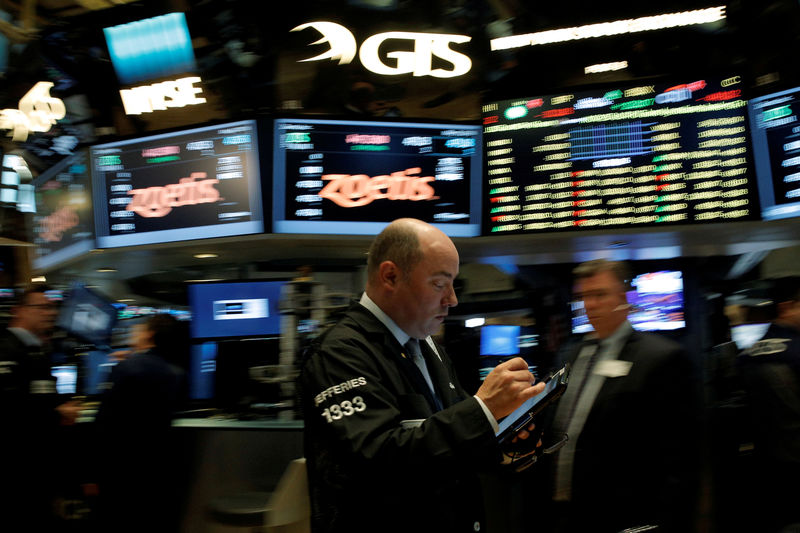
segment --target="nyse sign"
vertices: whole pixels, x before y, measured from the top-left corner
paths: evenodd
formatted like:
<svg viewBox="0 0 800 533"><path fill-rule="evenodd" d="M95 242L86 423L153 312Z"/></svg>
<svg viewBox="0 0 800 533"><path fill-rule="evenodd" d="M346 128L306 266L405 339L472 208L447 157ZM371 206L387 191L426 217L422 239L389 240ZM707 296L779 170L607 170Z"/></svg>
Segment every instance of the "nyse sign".
<svg viewBox="0 0 800 533"><path fill-rule="evenodd" d="M471 41L471 37L460 35L408 32L387 32L370 36L362 44L358 51L359 59L364 67L374 73L384 75L394 75L411 74L415 76L430 76L438 78L451 78L466 74L471 68L472 62L469 57L450 48L451 43L460 44ZM357 44L355 38L347 28L333 22L310 22L294 28L290 31L300 31L309 27L317 30L323 37L311 44L328 44L331 48L324 53L301 61L314 61L326 59L338 60L339 64L351 63L356 54ZM386 57L392 60L392 64L388 65L381 59L379 51L382 45L388 41L398 41L404 48L413 50L397 50L386 53ZM449 63L453 66L449 69L431 67L434 56Z"/></svg>

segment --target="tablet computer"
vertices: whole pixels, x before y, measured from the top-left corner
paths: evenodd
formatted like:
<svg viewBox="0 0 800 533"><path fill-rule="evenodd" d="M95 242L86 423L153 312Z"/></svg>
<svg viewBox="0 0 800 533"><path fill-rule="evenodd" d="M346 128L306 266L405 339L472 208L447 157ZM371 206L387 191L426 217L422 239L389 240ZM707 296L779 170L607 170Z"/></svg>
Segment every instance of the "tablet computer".
<svg viewBox="0 0 800 533"><path fill-rule="evenodd" d="M568 379L569 369L566 365L547 380L544 391L528 400L513 412L499 422L499 428L496 434L498 441L502 443L513 438L520 430L527 428L538 414L546 407L551 404L561 396L566 388Z"/></svg>

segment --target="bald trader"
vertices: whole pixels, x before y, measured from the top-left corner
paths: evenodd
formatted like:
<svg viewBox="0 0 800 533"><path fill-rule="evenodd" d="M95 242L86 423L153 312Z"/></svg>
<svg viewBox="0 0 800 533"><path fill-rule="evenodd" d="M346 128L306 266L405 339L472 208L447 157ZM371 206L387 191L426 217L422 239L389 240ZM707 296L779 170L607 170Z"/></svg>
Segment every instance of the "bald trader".
<svg viewBox="0 0 800 533"><path fill-rule="evenodd" d="M437 228L415 219L399 219L388 225L373 242L368 255L366 290L359 303L353 305L339 322L318 338L306 356L300 379L305 419L305 438L312 506L312 532L482 531L482 495L478 479L480 470L496 468L503 456L495 438L497 421L543 390L543 384L536 384L525 360L517 358L501 363L488 375L474 397L460 387L452 363L442 347L431 339L457 301L453 284L459 270L459 255L452 241ZM415 361L409 342L417 339L424 362Z"/></svg>

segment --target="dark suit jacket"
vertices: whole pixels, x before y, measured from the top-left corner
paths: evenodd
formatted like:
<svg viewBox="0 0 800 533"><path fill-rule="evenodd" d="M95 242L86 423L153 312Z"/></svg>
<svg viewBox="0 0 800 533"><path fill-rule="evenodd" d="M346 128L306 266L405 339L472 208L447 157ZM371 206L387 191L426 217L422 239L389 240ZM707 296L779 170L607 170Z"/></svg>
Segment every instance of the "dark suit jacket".
<svg viewBox="0 0 800 533"><path fill-rule="evenodd" d="M698 446L701 439L699 421L699 394L694 368L681 345L661 336L634 331L623 346L617 359L633 363L627 376L606 378L594 402L578 440L574 460L571 509L569 513L574 519L570 531L617 532L625 528L657 523L662 531L689 532L691 528ZM568 352L569 361L574 362L579 352L579 345Z"/></svg>
<svg viewBox="0 0 800 533"><path fill-rule="evenodd" d="M500 456L493 430L478 402L461 388L447 354L439 346L440 361L423 340L420 344L428 359L429 371L444 408L437 412L422 376L392 334L374 315L361 305L353 305L339 322L316 341L306 355L299 382L305 421L305 441L312 505L312 526L315 531L338 532L389 532L396 531L441 532L474 531L474 524L481 521L481 494L477 473L480 468L499 465Z"/></svg>

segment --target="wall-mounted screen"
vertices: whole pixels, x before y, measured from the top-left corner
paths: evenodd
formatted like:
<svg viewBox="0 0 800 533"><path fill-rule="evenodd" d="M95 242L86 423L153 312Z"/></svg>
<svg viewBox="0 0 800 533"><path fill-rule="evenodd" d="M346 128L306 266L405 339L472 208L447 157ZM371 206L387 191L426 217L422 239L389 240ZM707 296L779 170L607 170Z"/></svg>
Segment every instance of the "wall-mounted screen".
<svg viewBox="0 0 800 533"><path fill-rule="evenodd" d="M480 355L485 356L507 356L518 355L520 352L519 342L520 330L520 326L514 325L484 325L480 331Z"/></svg>
<svg viewBox="0 0 800 533"><path fill-rule="evenodd" d="M739 76L722 79L688 79L669 84L640 83L589 91L564 93L485 103L483 108L485 161L484 234L539 232L577 229L732 221L758 218L754 189L751 185L746 127L746 105Z"/></svg>
<svg viewBox="0 0 800 533"><path fill-rule="evenodd" d="M273 176L273 232L280 233L358 234L377 234L392 220L402 217L414 217L433 224L452 237L478 236L480 232L481 130L477 125L412 122L320 120L312 119L276 119L274 123Z"/></svg>
<svg viewBox="0 0 800 533"><path fill-rule="evenodd" d="M800 87L751 99L748 104L750 118L753 153L763 220L771 220L800 216L800 124L797 113L800 108Z"/></svg>
<svg viewBox="0 0 800 533"><path fill-rule="evenodd" d="M81 340L101 349L109 348L113 329L117 322L117 309L108 298L81 284L74 284L70 289L65 297L57 318L56 325Z"/></svg>
<svg viewBox="0 0 800 533"><path fill-rule="evenodd" d="M89 171L88 152L80 151L56 164L34 180L36 210L32 222L32 241L35 245L34 268L43 269L89 252L95 246L92 204L91 180Z"/></svg>
<svg viewBox="0 0 800 533"><path fill-rule="evenodd" d="M242 282L213 282L189 284L188 295L192 318L190 329L192 338L211 338L267 336L279 334L281 321L279 304L285 281L244 281Z"/></svg>
<svg viewBox="0 0 800 533"><path fill-rule="evenodd" d="M97 245L103 248L259 233L264 231L256 122L250 120L211 126L94 146L91 151Z"/></svg>
<svg viewBox="0 0 800 533"><path fill-rule="evenodd" d="M642 331L661 331L681 329L685 327L683 281L682 271L658 271L637 275L631 282L632 290L626 292L629 309L628 319L634 329ZM574 301L572 305L572 333L585 333L593 331L585 311L582 301Z"/></svg>

